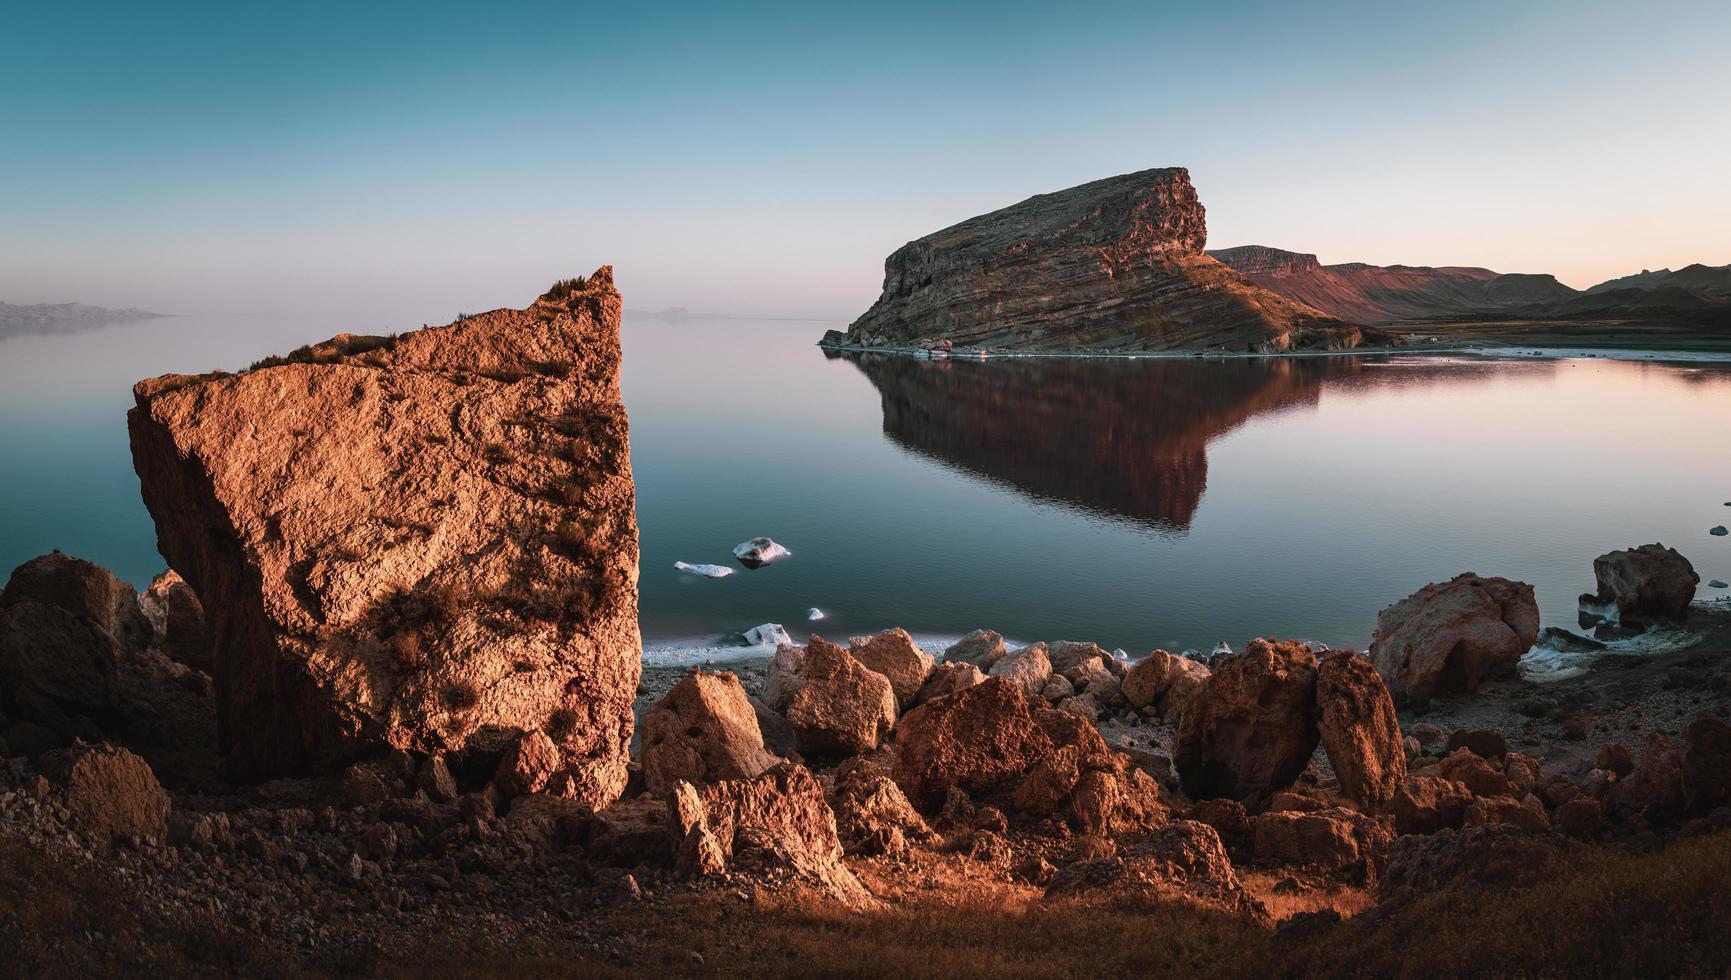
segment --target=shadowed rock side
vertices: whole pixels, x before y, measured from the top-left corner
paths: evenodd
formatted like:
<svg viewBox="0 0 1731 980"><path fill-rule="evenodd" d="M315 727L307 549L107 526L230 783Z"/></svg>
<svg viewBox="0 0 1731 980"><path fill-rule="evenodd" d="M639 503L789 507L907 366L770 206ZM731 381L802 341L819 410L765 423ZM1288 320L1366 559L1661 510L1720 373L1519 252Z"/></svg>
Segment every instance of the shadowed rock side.
<svg viewBox="0 0 1731 980"><path fill-rule="evenodd" d="M1207 444L1259 414L1317 402L1325 380L1363 374L1363 366L1351 358L1239 360L1203 365L1175 359L1116 361L1059 359L929 360L882 354L842 354L870 379L881 395L885 434L909 450L1029 494L1179 532L1188 530L1207 484Z"/></svg>
<svg viewBox="0 0 1731 980"><path fill-rule="evenodd" d="M620 298L606 266L589 279L561 282L525 310L499 310L394 338L341 336L235 375L165 376L138 383L129 419L134 458L162 551L209 609L222 745L237 776L319 771L393 748L454 753L453 763L489 766L524 734L540 730L556 745L570 795L601 805L622 792L641 645L636 620L637 535L626 423L618 388Z"/></svg>
<svg viewBox="0 0 1731 980"><path fill-rule="evenodd" d="M905 245L887 258L882 296L842 335L826 336L827 345L919 347L937 344L1028 351L1091 350L1114 351L1198 350L1277 351L1300 347L1351 348L1367 341L1388 342L1392 337L1345 323L1255 285L1205 253L1205 214L1185 168L1164 168L1122 175L1047 194L957 224Z"/></svg>

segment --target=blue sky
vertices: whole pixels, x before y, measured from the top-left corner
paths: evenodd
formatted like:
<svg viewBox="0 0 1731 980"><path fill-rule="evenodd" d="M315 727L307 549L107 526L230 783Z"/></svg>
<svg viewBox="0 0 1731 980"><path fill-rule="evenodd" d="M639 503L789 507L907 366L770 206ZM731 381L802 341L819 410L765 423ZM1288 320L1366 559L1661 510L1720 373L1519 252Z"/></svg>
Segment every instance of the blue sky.
<svg viewBox="0 0 1731 980"><path fill-rule="evenodd" d="M1504 271L1550 271L1578 287L1645 267L1731 262L1730 5L1722 2L1455 4L898 4L852 6L680 4L13 4L0 76L0 301L85 301L198 313L255 310L378 313L520 305L551 279L614 263L629 306L851 318L877 294L885 254L908 239L1039 192L1149 166L1188 165L1208 210L1211 246L1257 242L1319 253L1323 260L1485 265Z"/></svg>

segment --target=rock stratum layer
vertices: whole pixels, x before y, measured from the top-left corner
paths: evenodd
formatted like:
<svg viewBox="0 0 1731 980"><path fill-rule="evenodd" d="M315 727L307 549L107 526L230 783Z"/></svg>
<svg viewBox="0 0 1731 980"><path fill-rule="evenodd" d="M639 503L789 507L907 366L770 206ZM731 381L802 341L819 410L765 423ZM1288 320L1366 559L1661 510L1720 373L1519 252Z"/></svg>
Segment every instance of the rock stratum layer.
<svg viewBox="0 0 1731 980"><path fill-rule="evenodd" d="M542 731L559 750L560 783L569 794L602 806L626 786L632 699L641 666L636 607L637 534L627 428L618 386L620 297L605 266L588 279L562 281L524 310L499 310L397 337L340 336L240 373L159 377L138 383L129 423L136 467L164 554L208 608L221 740L230 769L247 776L327 771L350 760L395 749L452 754L454 765L490 766L525 733Z"/></svg>
<svg viewBox="0 0 1731 980"><path fill-rule="evenodd" d="M834 331L823 341L830 346L899 347L961 346L1024 351L1090 350L1113 351L1202 350L1277 351L1301 347L1351 348L1367 341L1389 342L1388 335L1352 325L1259 287L1205 253L1206 216L1185 168L1164 168L1111 177L1024 201L912 241L888 256L882 295L843 335Z"/></svg>

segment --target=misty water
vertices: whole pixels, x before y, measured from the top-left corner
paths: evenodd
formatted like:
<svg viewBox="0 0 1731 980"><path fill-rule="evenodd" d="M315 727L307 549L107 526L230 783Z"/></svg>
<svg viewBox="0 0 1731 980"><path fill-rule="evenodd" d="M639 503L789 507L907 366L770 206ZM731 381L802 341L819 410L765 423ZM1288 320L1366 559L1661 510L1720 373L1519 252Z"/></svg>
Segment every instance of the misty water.
<svg viewBox="0 0 1731 980"><path fill-rule="evenodd" d="M1707 534L1731 517L1731 370L1724 365L1610 361L1410 357L918 360L884 356L827 357L812 341L833 323L713 320L672 323L627 316L623 386L629 415L642 540L641 622L648 647L696 646L768 621L839 637L897 625L933 637L989 626L1015 639L1089 639L1136 653L1277 635L1359 647L1369 641L1377 610L1423 585L1467 570L1534 583L1546 625L1572 625L1575 595L1592 587L1591 558L1610 549L1659 540L1682 550L1706 580L1731 578L1731 540ZM375 332L413 328L414 319L178 317L0 341L0 566L56 548L100 563L140 585L163 567L129 456L124 418L133 380L160 373L229 369L343 330ZM793 550L793 557L752 572L732 561L733 545L766 534ZM713 580L675 571L675 561L734 565L733 576Z"/></svg>

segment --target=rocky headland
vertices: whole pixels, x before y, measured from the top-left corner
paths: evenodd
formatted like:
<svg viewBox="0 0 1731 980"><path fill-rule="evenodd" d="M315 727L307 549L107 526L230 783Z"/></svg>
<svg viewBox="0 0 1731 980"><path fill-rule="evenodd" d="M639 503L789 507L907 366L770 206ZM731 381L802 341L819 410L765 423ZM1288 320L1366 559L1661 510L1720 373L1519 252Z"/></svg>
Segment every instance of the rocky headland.
<svg viewBox="0 0 1731 980"><path fill-rule="evenodd" d="M848 348L1026 352L1281 351L1300 349L1344 349L1396 342L1392 335L1359 326L1259 287L1206 253L1206 214L1185 168L1163 168L1111 177L1032 198L925 236L898 249L886 261L882 296L844 332L833 331L822 340L825 346Z"/></svg>
<svg viewBox="0 0 1731 980"><path fill-rule="evenodd" d="M74 333L120 323L158 318L163 315L143 310L130 308L118 310L76 303L20 305L0 302L0 341L24 335Z"/></svg>
<svg viewBox="0 0 1731 980"><path fill-rule="evenodd" d="M171 571L140 593L99 567L55 552L17 568L0 594L0 940L15 973L210 975L923 975L1141 973L1192 975L1722 975L1731 965L1723 923L1731 908L1731 610L1694 601L1698 577L1683 555L1655 543L1601 555L1579 610L1594 638L1541 627L1531 586L1470 571L1389 603L1366 654L1265 635L1209 654L1155 650L1135 657L1076 639L1014 644L987 628L930 651L902 630L781 644L769 660L732 669L639 672L632 481L619 390L619 298L608 270L558 284L534 303L396 337L341 336L236 373L141 381L131 421L136 465ZM1537 644L1595 652L1580 677L1538 685L1520 671ZM1662 656L1623 654L1615 643L1655 635L1689 637Z"/></svg>

